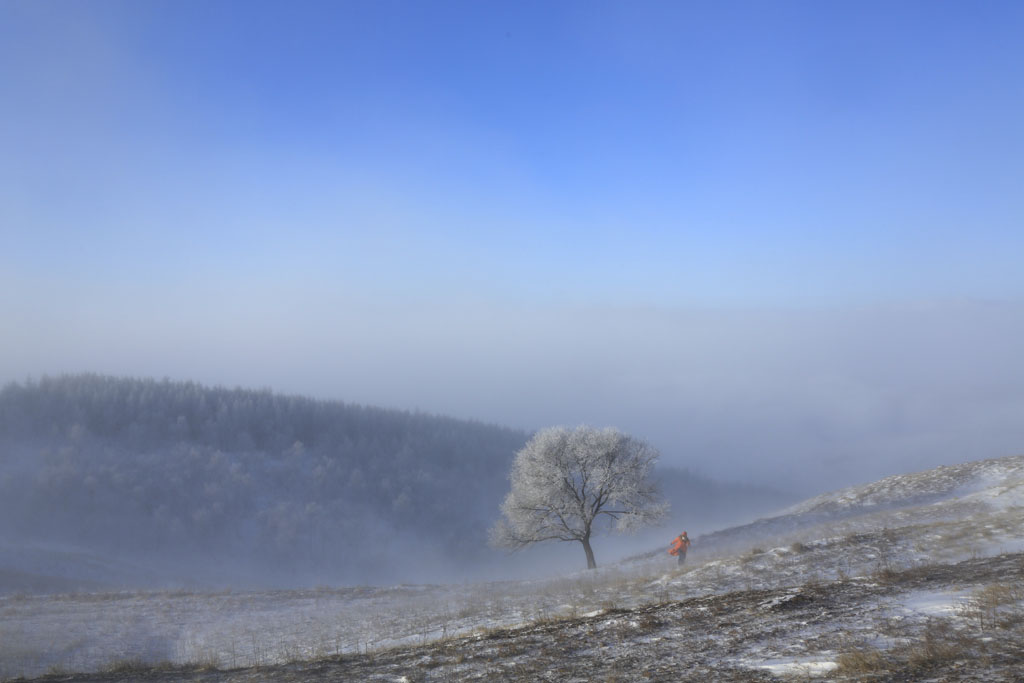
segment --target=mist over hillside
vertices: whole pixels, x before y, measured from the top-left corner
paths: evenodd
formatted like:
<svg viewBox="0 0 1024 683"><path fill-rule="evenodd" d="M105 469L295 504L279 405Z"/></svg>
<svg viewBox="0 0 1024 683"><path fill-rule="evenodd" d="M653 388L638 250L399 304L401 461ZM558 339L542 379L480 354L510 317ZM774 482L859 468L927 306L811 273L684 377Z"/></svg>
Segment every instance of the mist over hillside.
<svg viewBox="0 0 1024 683"><path fill-rule="evenodd" d="M486 531L498 516L512 458L529 437L525 432L465 420L275 394L267 390L211 388L192 383L118 378L83 374L9 384L0 394L0 568L25 585L33 575L49 577L54 587L189 581L237 586L251 584L297 585L393 581L434 581L464 578L506 565L507 556L486 546ZM656 474L675 511L673 522L685 520L694 528L774 508L789 500L779 493L717 483L682 469L663 468ZM611 558L608 546L598 545L599 560Z"/></svg>

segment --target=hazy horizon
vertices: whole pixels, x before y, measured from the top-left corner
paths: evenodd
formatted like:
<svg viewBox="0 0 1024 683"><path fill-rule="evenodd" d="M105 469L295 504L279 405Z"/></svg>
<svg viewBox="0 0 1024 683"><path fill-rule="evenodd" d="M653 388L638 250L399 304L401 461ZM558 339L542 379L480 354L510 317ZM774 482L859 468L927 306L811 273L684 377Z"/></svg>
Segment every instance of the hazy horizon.
<svg viewBox="0 0 1024 683"><path fill-rule="evenodd" d="M666 460L720 479L755 482L809 493L941 464L1024 453L1024 267L1024 46L1024 5L1008 1L969 6L951 2L734 3L727 6L590 3L414 3L46 2L11 0L0 5L0 95L8 106L0 148L0 383L49 374L88 372L246 387L479 420L529 430L557 424L611 425L652 442Z"/></svg>

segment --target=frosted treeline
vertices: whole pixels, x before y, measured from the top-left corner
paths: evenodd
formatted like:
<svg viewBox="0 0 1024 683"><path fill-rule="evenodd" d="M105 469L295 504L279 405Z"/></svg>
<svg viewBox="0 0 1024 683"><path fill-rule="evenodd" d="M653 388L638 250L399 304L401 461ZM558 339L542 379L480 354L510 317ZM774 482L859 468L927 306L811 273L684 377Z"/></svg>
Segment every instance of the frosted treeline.
<svg viewBox="0 0 1024 683"><path fill-rule="evenodd" d="M485 549L484 538L507 486L504 478L514 453L526 441L525 433L480 423L241 389L208 388L198 384L76 375L9 385L0 392L0 528L5 538L68 542L106 553L214 560L262 566L284 576L337 578L376 570L400 543L412 555L432 550L468 561Z"/></svg>

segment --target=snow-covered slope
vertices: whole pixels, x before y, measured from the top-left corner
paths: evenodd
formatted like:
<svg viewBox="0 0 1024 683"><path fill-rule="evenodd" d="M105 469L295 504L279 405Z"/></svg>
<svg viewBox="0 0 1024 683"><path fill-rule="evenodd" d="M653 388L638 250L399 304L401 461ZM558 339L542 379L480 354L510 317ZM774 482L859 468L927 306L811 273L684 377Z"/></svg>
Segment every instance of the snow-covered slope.
<svg viewBox="0 0 1024 683"><path fill-rule="evenodd" d="M848 533L899 526L936 523L944 519L957 520L985 515L1000 516L1010 509L1024 505L1024 456L1011 456L936 468L926 471L892 476L872 483L847 488L821 495L791 507L774 516L699 537L698 543L709 550L724 551L751 544L773 544L782 539L813 537L830 528ZM980 535L994 542L996 538L982 529Z"/></svg>
<svg viewBox="0 0 1024 683"><path fill-rule="evenodd" d="M0 677L41 674L52 667L93 672L117 660L192 663L223 668L261 666L257 678L294 681L346 676L364 680L587 680L675 680L684 667L712 680L779 680L791 675L861 678L861 673L900 671L903 680L1013 680L1024 671L1024 544L1024 457L1016 456L903 475L817 497L769 519L698 537L682 569L662 549L627 562L548 580L450 585L212 594L177 592L0 597ZM187 677L208 681L253 680L244 669L231 673L188 670ZM318 663L265 668L269 664L320 657ZM140 670L134 678L158 680ZM117 674L83 679L117 680ZM914 650L919 641L932 649Z"/></svg>
<svg viewBox="0 0 1024 683"><path fill-rule="evenodd" d="M1024 455L1020 455L940 467L921 472L891 476L876 482L847 488L813 498L790 508L781 514L788 515L814 516L818 515L845 516L864 513L886 508L900 508L960 498L973 493L1019 487L1024 481Z"/></svg>

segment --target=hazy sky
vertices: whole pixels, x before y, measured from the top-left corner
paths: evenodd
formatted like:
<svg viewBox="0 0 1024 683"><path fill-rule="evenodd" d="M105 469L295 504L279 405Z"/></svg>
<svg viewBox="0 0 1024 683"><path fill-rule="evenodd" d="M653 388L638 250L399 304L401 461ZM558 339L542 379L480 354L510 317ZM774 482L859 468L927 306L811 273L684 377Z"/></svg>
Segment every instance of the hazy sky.
<svg viewBox="0 0 1024 683"><path fill-rule="evenodd" d="M289 2L4 0L0 10L0 381L82 370L248 386L475 418L530 429L561 423L612 424L653 441L669 458L717 476L836 485L914 467L1024 452L1024 40L1024 2Z"/></svg>

